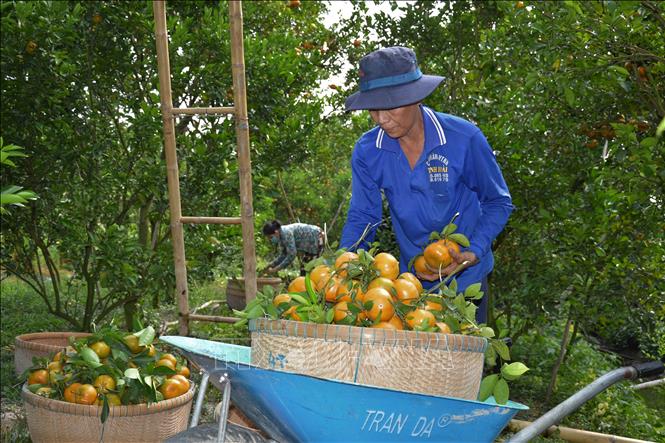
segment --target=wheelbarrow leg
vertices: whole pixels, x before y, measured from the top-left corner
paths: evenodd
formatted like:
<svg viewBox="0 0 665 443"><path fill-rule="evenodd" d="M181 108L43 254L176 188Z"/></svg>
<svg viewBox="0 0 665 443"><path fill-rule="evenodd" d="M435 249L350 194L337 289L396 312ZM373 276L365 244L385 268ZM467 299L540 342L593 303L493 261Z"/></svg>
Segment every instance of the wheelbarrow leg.
<svg viewBox="0 0 665 443"><path fill-rule="evenodd" d="M197 395L193 413L189 427L192 428L197 426L199 421L201 412L208 383L209 379L209 375L206 371L202 371L202 377Z"/></svg>
<svg viewBox="0 0 665 443"><path fill-rule="evenodd" d="M227 374L220 375L220 383L223 383L224 388L223 391L222 401L220 411L218 434L217 439L217 443L222 443L225 441L227 424L229 405L230 407L230 402L231 386L230 381L226 375Z"/></svg>

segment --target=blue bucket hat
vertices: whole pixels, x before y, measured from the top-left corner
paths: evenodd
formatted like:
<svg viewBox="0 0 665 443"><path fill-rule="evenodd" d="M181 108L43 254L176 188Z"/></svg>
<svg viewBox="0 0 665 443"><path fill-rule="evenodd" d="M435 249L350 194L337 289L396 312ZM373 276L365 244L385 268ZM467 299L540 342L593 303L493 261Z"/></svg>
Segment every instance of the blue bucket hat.
<svg viewBox="0 0 665 443"><path fill-rule="evenodd" d="M414 51L408 48L396 46L380 49L370 53L360 60L360 90L347 98L345 103L346 111L359 110L377 110L390 109L409 105L419 102L431 94L445 78L439 76L423 75L418 66Z"/></svg>

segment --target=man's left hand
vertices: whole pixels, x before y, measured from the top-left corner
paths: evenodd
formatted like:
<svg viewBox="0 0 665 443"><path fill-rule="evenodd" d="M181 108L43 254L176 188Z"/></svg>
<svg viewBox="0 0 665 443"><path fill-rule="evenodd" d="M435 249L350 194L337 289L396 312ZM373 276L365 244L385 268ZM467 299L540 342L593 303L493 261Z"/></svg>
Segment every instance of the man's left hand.
<svg viewBox="0 0 665 443"><path fill-rule="evenodd" d="M452 259L452 263L441 271L442 275L446 276L451 274L461 265L466 262L467 262L464 266L460 268L458 272L460 272L465 269L478 263L479 261L475 254L470 251L465 251L458 253L453 249L449 248L450 255Z"/></svg>

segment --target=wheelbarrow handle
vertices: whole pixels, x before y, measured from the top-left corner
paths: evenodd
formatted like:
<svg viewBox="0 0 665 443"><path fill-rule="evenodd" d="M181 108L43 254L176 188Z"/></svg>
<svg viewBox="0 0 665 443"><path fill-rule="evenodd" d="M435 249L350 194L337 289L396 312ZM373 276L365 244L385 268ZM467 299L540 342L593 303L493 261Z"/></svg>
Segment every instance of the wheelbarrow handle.
<svg viewBox="0 0 665 443"><path fill-rule="evenodd" d="M652 361L633 364L632 366L637 372L637 376L634 378L644 378L661 375L665 370L665 365L663 361L655 360L657 361Z"/></svg>
<svg viewBox="0 0 665 443"><path fill-rule="evenodd" d="M549 427L557 424L564 418L575 411L587 401L614 384L622 380L648 376L657 375L665 370L662 361L653 361L651 362L641 363L613 370L601 376L546 413L531 424L510 438L507 443L526 443L546 431Z"/></svg>

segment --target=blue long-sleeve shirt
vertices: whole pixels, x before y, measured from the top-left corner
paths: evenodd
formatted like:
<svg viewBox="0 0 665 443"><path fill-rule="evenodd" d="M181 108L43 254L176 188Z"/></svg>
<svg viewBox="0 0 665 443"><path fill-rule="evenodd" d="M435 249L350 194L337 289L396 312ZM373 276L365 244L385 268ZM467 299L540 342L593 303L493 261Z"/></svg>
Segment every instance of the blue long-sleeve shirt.
<svg viewBox="0 0 665 443"><path fill-rule="evenodd" d="M363 135L356 144L352 157L352 197L340 244L341 247L351 248L358 240L368 224L374 226L358 247L365 248L374 238L376 227L382 216L381 190L385 195L389 204L394 232L400 249L400 271L405 272L412 257L422 253L432 231L441 231L456 212L461 213L455 222L458 226L457 232L465 234L470 240L470 249L480 261L457 276L459 289L463 290L469 285L480 281L492 270L494 261L490 245L505 225L513 207L508 189L490 146L480 129L466 120L447 114L437 113L421 105L425 136L424 151L412 170L397 140L390 137L378 126Z"/></svg>

